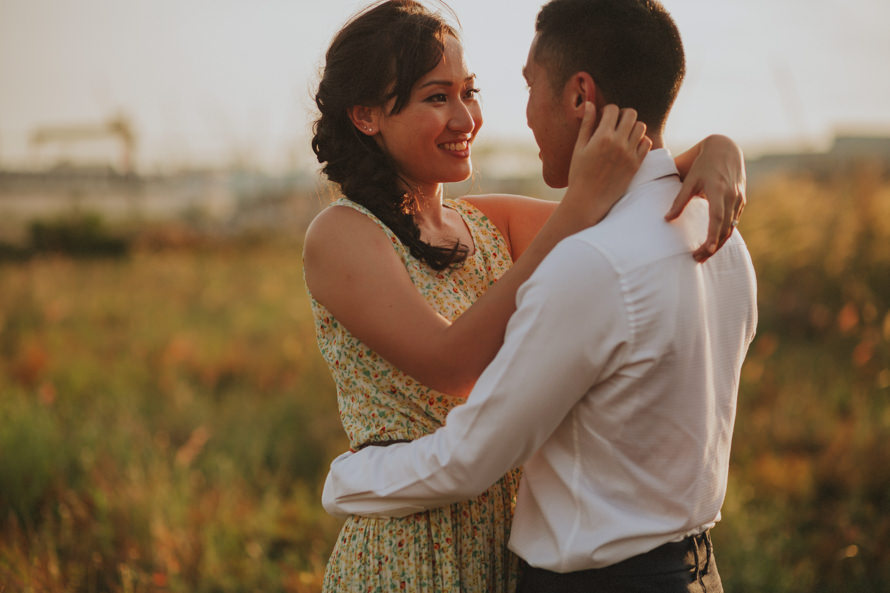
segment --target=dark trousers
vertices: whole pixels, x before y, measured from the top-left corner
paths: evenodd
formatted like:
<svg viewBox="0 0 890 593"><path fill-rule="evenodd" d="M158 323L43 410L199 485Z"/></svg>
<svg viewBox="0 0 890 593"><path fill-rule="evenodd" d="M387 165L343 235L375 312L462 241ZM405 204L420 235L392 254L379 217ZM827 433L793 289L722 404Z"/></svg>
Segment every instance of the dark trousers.
<svg viewBox="0 0 890 593"><path fill-rule="evenodd" d="M607 567L566 573L558 573L525 565L517 593L713 593L723 593L723 588L714 558L710 535L707 531L700 535L689 537L680 542L668 543L648 552Z"/></svg>

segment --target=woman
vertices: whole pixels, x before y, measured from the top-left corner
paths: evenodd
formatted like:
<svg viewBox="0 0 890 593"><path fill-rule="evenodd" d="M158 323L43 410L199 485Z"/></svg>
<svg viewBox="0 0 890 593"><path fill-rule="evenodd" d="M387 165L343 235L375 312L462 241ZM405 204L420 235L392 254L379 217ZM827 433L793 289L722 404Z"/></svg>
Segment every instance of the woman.
<svg viewBox="0 0 890 593"><path fill-rule="evenodd" d="M330 180L339 184L345 197L318 215L307 232L304 253L305 278L312 300L320 348L336 381L341 418L353 448L417 438L438 428L451 408L460 403L501 343L518 287L559 240L599 221L624 191L649 147L644 126L630 113L608 107L593 135L593 113L588 109L576 147L567 192L560 205L514 196L476 196L442 201L442 183L464 180L471 174L470 148L482 121L473 78L467 70L456 31L412 0L392 0L376 5L349 22L332 41L316 100L320 112L312 145ZM506 548L518 473L512 471L477 499L399 519L349 518L344 525L325 574L325 589L333 591L510 591L515 585L516 563ZM678 168L687 174L699 148L678 158Z"/></svg>

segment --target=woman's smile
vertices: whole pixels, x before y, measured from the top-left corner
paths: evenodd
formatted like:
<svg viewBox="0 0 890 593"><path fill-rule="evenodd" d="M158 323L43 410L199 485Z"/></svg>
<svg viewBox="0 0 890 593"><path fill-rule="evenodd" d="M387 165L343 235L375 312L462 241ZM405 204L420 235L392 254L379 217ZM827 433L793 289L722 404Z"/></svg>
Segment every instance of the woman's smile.
<svg viewBox="0 0 890 593"><path fill-rule="evenodd" d="M450 153L453 156L461 158L468 158L470 155L470 140L461 140L463 141L450 142L439 144L439 147Z"/></svg>

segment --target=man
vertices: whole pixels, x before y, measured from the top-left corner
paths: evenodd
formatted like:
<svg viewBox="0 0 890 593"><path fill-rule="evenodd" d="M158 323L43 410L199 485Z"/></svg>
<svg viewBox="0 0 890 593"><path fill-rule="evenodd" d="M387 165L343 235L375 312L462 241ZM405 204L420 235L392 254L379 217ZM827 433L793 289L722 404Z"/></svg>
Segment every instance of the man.
<svg viewBox="0 0 890 593"><path fill-rule="evenodd" d="M636 109L654 145L626 194L601 223L561 242L520 290L502 349L479 379L467 401L449 414L445 427L419 440L342 455L332 465L324 493L324 506L333 513L399 516L477 496L511 467L525 464L509 546L528 564L519 591L722 591L708 531L719 520L726 484L740 368L756 326L755 279L747 249L737 232L706 264L696 264L690 254L700 242L708 207L697 199L680 218L669 224L662 216L681 186L673 161L662 147L664 125L684 72L684 57L679 35L669 15L653 0L553 0L541 9L524 73L530 88L527 117L541 150L545 180L556 187L567 184L572 151L588 101L600 111L608 103Z"/></svg>

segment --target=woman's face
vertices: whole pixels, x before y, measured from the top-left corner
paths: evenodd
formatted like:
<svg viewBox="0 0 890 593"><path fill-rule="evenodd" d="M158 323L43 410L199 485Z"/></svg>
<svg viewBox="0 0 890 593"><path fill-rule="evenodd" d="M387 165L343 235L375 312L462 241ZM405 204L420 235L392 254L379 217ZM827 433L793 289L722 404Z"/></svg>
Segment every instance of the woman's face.
<svg viewBox="0 0 890 593"><path fill-rule="evenodd" d="M471 145L482 123L481 107L478 101L474 75L468 71L461 45L455 38L448 36L445 40L444 56L438 65L415 84L408 102L399 113L388 115L393 103L388 104L381 115L377 139L383 148L394 160L400 173L408 183L424 192L435 192L438 183L463 181L472 174Z"/></svg>

